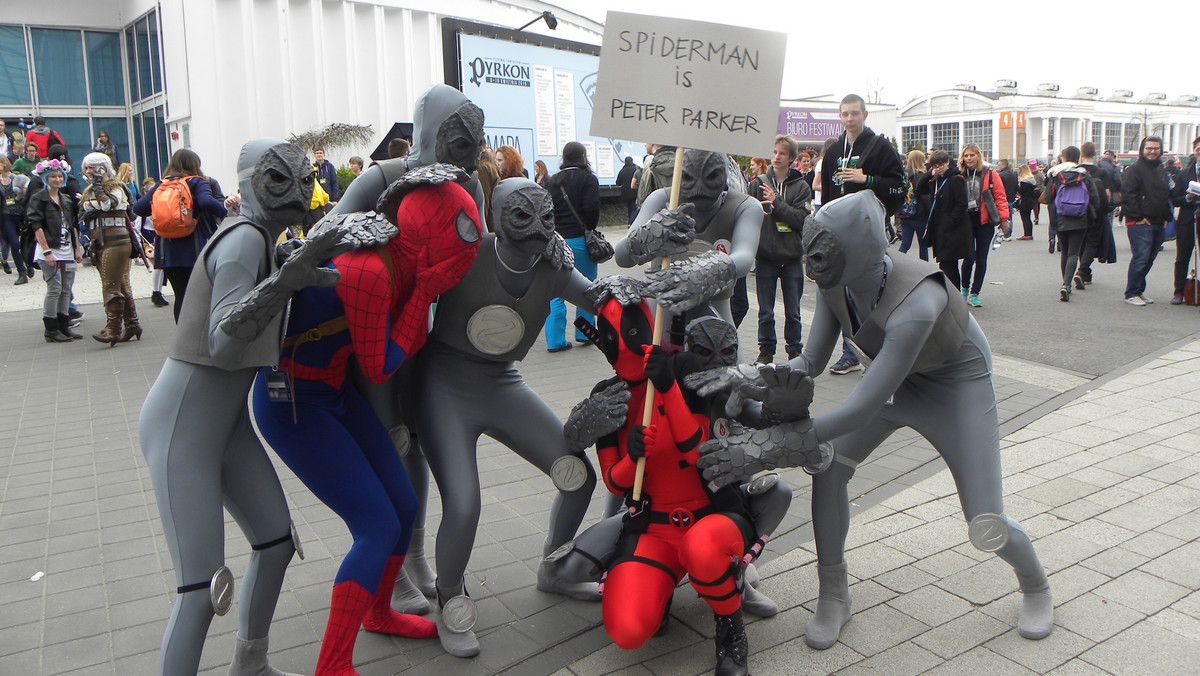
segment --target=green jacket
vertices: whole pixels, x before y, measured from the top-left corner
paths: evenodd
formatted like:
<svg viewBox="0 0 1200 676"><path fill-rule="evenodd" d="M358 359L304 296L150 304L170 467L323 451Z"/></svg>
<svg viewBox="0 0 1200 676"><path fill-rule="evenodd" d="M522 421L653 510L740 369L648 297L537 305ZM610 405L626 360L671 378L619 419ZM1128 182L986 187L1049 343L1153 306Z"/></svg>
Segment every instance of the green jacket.
<svg viewBox="0 0 1200 676"><path fill-rule="evenodd" d="M647 168L643 171L639 180L637 192L636 205L640 209L646 198L657 189L671 187L674 166L675 146L662 146L653 156Z"/></svg>

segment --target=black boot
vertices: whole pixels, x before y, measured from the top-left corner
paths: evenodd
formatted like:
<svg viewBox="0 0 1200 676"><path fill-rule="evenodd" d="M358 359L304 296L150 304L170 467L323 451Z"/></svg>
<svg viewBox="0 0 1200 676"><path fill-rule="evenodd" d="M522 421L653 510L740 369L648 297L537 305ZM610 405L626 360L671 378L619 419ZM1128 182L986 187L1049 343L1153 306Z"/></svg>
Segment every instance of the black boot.
<svg viewBox="0 0 1200 676"><path fill-rule="evenodd" d="M156 307L165 307L170 305L170 302L166 300L160 291L155 291L152 293L151 300L152 304Z"/></svg>
<svg viewBox="0 0 1200 676"><path fill-rule="evenodd" d="M740 608L733 613L728 615L714 614L716 626L716 668L714 673L718 676L748 676L748 641L745 631L742 614Z"/></svg>
<svg viewBox="0 0 1200 676"><path fill-rule="evenodd" d="M84 337L80 334L74 333L70 328L70 319L68 315L64 314L59 314L56 318L57 324L61 333L73 340L78 340Z"/></svg>
<svg viewBox="0 0 1200 676"><path fill-rule="evenodd" d="M44 335L46 342L71 342L71 338L60 331L57 317L44 317L43 321L45 329Z"/></svg>

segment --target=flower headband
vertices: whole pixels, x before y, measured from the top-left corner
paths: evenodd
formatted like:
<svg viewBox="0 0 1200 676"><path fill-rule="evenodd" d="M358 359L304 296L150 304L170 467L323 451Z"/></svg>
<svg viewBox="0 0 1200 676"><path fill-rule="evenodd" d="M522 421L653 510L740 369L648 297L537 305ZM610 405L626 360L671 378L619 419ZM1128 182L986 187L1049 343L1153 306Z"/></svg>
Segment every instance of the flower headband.
<svg viewBox="0 0 1200 676"><path fill-rule="evenodd" d="M64 175L72 171L70 166L65 160L55 159L39 162L36 166L33 171L39 177L49 171L62 171Z"/></svg>

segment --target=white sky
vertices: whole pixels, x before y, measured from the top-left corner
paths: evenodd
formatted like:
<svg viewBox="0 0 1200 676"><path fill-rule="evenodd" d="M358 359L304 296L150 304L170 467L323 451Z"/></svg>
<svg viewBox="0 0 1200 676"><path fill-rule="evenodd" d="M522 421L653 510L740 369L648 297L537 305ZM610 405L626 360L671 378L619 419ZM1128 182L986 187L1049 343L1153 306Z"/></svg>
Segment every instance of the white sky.
<svg viewBox="0 0 1200 676"><path fill-rule="evenodd" d="M555 4L601 22L607 10L661 15L772 30L786 30L789 34L782 98L797 98L855 92L869 98L871 89L881 89L880 101L900 105L917 96L963 83L988 92L996 79L1016 79L1020 93L1032 93L1041 82L1060 84L1060 95L1073 95L1080 86L1097 87L1103 97L1118 89L1131 89L1136 100L1152 92L1164 92L1169 101L1182 94L1200 95L1200 56L1196 4L1181 0L1143 0L1133 3L1114 0L999 0L964 2L917 0L789 0L738 2L707 0L549 0ZM841 18L846 8L854 6L857 19L848 22Z"/></svg>

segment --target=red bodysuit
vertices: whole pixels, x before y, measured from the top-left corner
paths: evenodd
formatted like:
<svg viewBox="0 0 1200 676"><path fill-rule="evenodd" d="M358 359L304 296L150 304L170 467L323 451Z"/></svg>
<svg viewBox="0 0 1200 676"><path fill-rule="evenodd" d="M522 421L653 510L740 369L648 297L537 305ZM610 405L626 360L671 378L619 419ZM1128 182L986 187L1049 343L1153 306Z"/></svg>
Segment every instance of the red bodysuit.
<svg viewBox="0 0 1200 676"><path fill-rule="evenodd" d="M685 573L698 593L719 615L729 615L741 607L737 575L751 527L745 516L717 511L696 467L697 447L709 437L710 419L689 409L677 382L673 378L666 392L656 391L651 423L645 431L646 458L642 497L650 502L647 513L626 520L615 561L605 580L602 607L605 628L616 644L626 649L637 648L657 631L675 587ZM650 317L645 304L623 308L614 301L602 308L598 317L598 329L605 353L621 378L630 383L630 424L597 444L602 476L610 491L630 497L637 464L626 452L628 436L636 423L640 423L647 386L644 350L648 353ZM614 348L611 344L614 336L620 341Z"/></svg>

